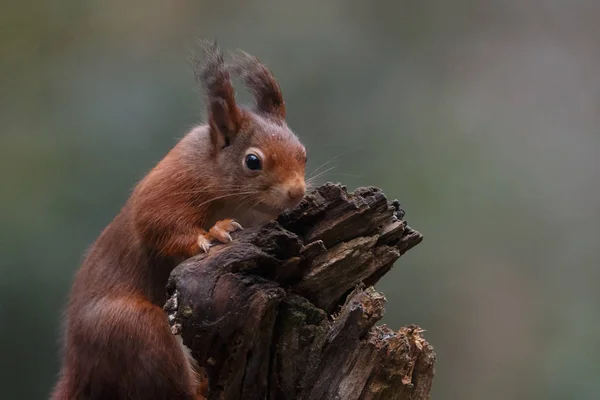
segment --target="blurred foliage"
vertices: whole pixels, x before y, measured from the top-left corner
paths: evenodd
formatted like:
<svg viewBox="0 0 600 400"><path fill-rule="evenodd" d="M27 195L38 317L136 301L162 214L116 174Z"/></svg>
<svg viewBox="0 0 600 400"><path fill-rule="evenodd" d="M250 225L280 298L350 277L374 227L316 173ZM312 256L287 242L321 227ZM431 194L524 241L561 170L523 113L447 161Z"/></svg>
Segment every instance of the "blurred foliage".
<svg viewBox="0 0 600 400"><path fill-rule="evenodd" d="M335 168L324 178L350 186L377 185L406 207L408 223L425 234L425 242L407 254L379 285L389 300L385 322L395 328L408 323L420 324L439 355L434 399L590 399L600 397L598 337L600 333L600 277L597 227L600 222L600 46L599 3L585 0L509 1L316 1L97 1L60 0L52 2L3 2L1 10L0 111L0 378L4 399L39 399L47 397L58 370L60 319L72 278L83 253L122 206L135 182L192 126L202 120L203 107L186 60L197 37L217 38L223 47L244 49L261 57L278 77L288 104L289 122L309 149L309 172L328 161Z"/></svg>

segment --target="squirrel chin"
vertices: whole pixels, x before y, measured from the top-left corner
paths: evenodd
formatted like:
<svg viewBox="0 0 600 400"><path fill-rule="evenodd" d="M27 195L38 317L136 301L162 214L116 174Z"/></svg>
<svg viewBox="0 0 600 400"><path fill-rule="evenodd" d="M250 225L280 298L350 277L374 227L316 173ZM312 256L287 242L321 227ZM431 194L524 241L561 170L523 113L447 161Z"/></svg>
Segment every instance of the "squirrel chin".
<svg viewBox="0 0 600 400"><path fill-rule="evenodd" d="M271 215L275 218L276 217L280 214L288 209L287 207L281 207L273 206L261 203L253 207L254 210L261 213L269 215Z"/></svg>
<svg viewBox="0 0 600 400"><path fill-rule="evenodd" d="M301 199L290 204L284 205L275 205L263 203L262 202L253 207L254 210L261 213L274 215L275 218L285 211L292 209L296 207L301 203Z"/></svg>

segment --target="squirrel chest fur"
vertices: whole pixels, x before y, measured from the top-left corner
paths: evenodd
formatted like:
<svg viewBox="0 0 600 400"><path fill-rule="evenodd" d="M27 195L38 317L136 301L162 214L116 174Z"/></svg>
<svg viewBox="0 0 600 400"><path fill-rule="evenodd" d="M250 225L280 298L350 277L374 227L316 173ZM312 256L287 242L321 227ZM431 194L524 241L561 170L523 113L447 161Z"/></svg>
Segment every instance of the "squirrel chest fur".
<svg viewBox="0 0 600 400"><path fill-rule="evenodd" d="M236 230L261 224L299 203L305 192L306 149L286 124L284 103L280 89L270 71L256 58L244 53L239 54L232 65L226 65L216 45L205 44L202 63L195 66L198 81L207 93L208 123L191 130L138 184L126 204L89 250L74 280L66 315L63 362L60 377L52 395L52 400L119 399L203 399L204 395L194 364L177 338L171 332L162 306L165 300L165 284L172 269L180 262L202 251L209 251L212 244L231 241L230 233ZM240 77L254 94L256 105L251 110L236 105L230 72Z"/></svg>

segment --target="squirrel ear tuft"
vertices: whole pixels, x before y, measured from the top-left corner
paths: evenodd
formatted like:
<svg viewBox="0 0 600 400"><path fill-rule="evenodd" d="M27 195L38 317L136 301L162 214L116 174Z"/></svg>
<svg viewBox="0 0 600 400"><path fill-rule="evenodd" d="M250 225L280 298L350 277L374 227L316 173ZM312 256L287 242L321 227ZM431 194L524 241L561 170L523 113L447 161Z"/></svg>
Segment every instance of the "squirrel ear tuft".
<svg viewBox="0 0 600 400"><path fill-rule="evenodd" d="M235 100L235 93L231 81L229 72L224 61L223 55L216 42L202 40L197 42L203 53L203 57L192 56L190 60L195 75L196 83L205 90L208 110L208 120L211 131L211 138L213 145L219 148L227 146L240 129L241 121L241 114Z"/></svg>
<svg viewBox="0 0 600 400"><path fill-rule="evenodd" d="M271 71L256 57L240 50L233 54L234 60L232 71L235 75L241 77L246 85L254 95L256 103L256 111L261 114L274 119L284 121L286 112L285 105L281 90Z"/></svg>

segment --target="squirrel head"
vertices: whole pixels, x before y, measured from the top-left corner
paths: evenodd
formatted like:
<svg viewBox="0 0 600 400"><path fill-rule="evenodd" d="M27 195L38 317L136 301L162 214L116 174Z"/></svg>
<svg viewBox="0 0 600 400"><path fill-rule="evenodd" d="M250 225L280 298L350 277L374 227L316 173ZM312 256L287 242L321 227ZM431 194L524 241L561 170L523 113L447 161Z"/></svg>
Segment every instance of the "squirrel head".
<svg viewBox="0 0 600 400"><path fill-rule="evenodd" d="M305 179L306 149L287 125L285 118L285 105L280 88L273 75L258 58L243 52L237 54L231 67L225 64L222 53L215 44L203 42L204 60L195 64L196 78L205 91L208 111L208 121L212 154L218 176L219 188L223 193L236 193L246 200L247 206L264 213L277 214L286 209L295 207L305 195ZM230 72L241 79L253 94L255 99L255 106L251 108L240 107L236 102L234 90L230 78Z"/></svg>

